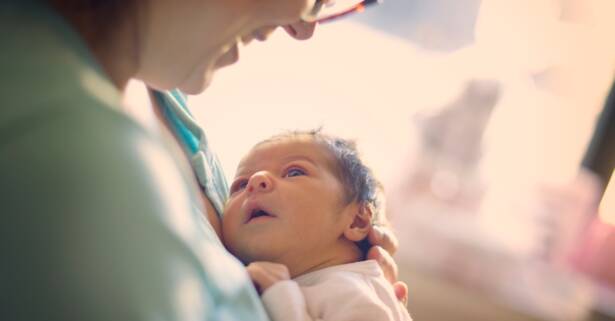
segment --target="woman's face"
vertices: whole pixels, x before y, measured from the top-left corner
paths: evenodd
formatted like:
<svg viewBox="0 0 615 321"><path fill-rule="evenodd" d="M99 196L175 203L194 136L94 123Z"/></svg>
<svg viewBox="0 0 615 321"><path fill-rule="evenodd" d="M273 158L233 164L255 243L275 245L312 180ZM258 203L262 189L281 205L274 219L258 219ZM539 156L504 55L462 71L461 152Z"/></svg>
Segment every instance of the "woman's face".
<svg viewBox="0 0 615 321"><path fill-rule="evenodd" d="M314 0L184 0L180 1L166 0L155 0L148 3L140 18L141 23L139 38L139 69L136 76L149 85L159 89L179 88L190 94L198 94L208 86L216 69L235 63L239 58L238 43L241 39L247 39L267 33L271 26L286 25L299 21L304 12L313 6Z"/></svg>

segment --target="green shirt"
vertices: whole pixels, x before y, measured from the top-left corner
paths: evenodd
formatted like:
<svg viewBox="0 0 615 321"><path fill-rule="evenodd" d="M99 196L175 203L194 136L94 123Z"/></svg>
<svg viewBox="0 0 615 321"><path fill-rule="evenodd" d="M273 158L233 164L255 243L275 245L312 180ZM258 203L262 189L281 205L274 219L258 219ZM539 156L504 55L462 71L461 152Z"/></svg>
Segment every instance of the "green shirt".
<svg viewBox="0 0 615 321"><path fill-rule="evenodd" d="M150 132L119 111L120 95L103 73L78 36L59 16L36 1L0 2L0 68L2 105L0 109L0 232L0 320L268 320L242 265L217 242L198 205L198 190L187 173L181 171L168 148L156 134Z"/></svg>

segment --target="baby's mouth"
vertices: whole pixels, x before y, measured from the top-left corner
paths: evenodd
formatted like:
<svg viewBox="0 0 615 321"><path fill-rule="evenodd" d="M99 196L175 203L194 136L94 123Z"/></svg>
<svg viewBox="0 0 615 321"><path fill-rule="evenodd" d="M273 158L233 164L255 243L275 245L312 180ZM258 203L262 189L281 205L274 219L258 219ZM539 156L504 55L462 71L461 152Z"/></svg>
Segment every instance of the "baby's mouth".
<svg viewBox="0 0 615 321"><path fill-rule="evenodd" d="M266 219L275 217L276 216L260 208L256 208L252 210L251 210L245 223L249 223L253 221L257 221L264 220Z"/></svg>

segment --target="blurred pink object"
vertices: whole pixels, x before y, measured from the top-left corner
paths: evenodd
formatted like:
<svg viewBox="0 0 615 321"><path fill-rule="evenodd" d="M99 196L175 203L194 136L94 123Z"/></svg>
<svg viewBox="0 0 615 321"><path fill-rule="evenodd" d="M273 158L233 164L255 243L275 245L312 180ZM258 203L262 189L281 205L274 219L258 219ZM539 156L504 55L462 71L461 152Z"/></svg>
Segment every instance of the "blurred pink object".
<svg viewBox="0 0 615 321"><path fill-rule="evenodd" d="M592 172L582 169L572 181L567 184L555 185L542 185L537 194L538 199L537 210L542 213L542 223L545 228L542 253L538 255L547 261L557 265L570 266L571 257L577 257L577 252L582 253L586 251L583 245L594 219L598 217L598 205L600 201L601 184L598 178ZM575 263L577 259L572 259Z"/></svg>
<svg viewBox="0 0 615 321"><path fill-rule="evenodd" d="M596 217L587 230L585 234L578 250L573 257L573 262L574 266L584 273L589 275L601 284L615 289L615 226L605 223Z"/></svg>

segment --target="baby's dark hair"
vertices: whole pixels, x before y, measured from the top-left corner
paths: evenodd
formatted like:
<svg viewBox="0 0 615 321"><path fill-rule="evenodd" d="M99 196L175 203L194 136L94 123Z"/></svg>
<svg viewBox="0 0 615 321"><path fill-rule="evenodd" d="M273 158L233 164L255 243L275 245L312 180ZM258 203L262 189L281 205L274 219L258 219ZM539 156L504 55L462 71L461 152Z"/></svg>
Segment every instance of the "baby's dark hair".
<svg viewBox="0 0 615 321"><path fill-rule="evenodd" d="M323 133L321 128L317 129L304 131L291 131L276 135L259 143L258 145L279 140L303 137L308 137L320 144L330 153L334 160L334 173L341 183L345 193L345 200L346 204L355 201L369 209L372 214L371 225L384 225L386 221L382 211L383 204L382 200L383 190L381 183L375 178L371 169L364 164L360 157L354 141L341 138Z"/></svg>

